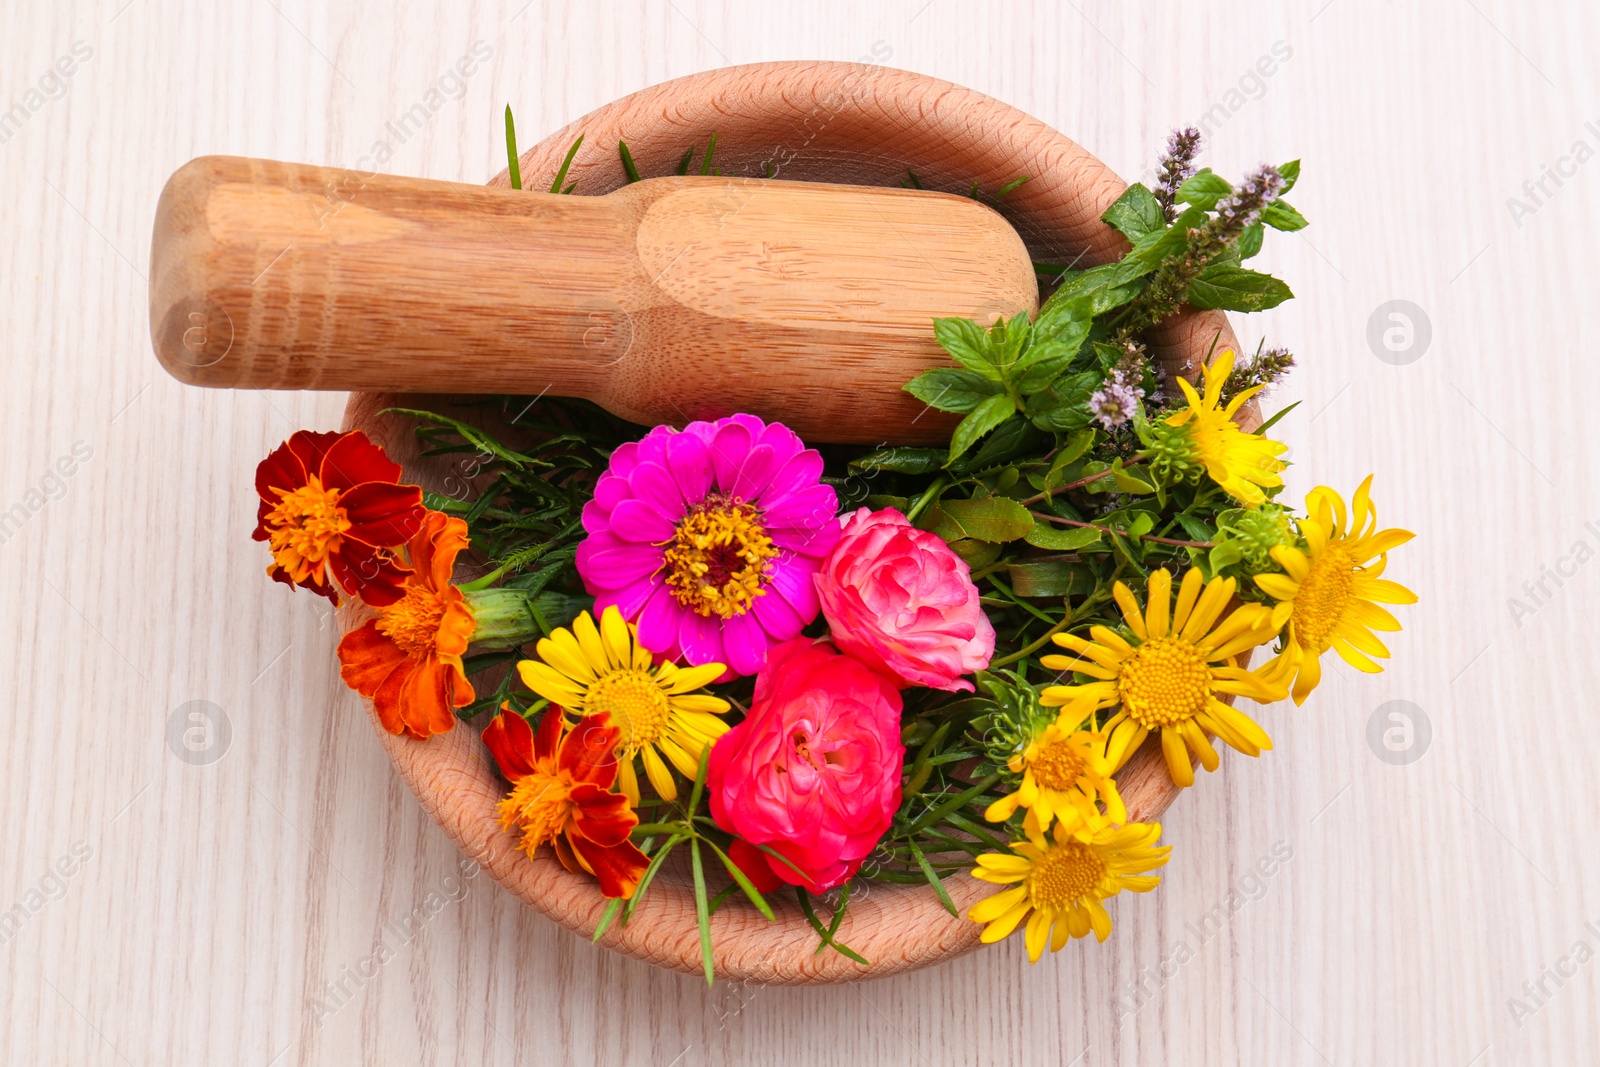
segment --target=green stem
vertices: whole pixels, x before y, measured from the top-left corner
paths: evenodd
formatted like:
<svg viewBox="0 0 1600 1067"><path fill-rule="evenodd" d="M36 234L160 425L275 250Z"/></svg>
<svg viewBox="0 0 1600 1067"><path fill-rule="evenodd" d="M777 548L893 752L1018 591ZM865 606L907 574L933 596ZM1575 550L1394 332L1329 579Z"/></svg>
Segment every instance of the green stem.
<svg viewBox="0 0 1600 1067"><path fill-rule="evenodd" d="M914 522L919 515L947 484L946 476L942 474L937 476L931 485L918 498L912 505L906 515L908 522Z"/></svg>

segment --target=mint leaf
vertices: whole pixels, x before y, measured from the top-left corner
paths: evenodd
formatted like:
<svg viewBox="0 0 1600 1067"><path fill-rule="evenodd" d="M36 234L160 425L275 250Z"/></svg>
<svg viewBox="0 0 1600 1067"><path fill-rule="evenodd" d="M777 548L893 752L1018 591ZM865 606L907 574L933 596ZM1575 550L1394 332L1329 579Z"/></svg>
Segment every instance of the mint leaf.
<svg viewBox="0 0 1600 1067"><path fill-rule="evenodd" d="M952 358L972 372L994 381L1000 381L1000 373L991 360L989 336L984 329L971 320L959 318L935 318L934 323L936 339Z"/></svg>
<svg viewBox="0 0 1600 1067"><path fill-rule="evenodd" d="M1138 287L1113 284L1119 264L1106 264L1085 270L1068 272L1062 282L1046 301L1035 324L1036 335L1051 336L1064 322L1090 318L1126 303L1138 293Z"/></svg>
<svg viewBox="0 0 1600 1067"><path fill-rule="evenodd" d="M1076 357L1092 326L1092 322L1084 318L1065 321L1052 339L1034 344L1013 369L1017 389L1024 394L1033 394L1043 390L1068 369Z"/></svg>
<svg viewBox="0 0 1600 1067"><path fill-rule="evenodd" d="M1290 232L1305 228L1309 223L1300 212L1282 199L1278 199L1268 206L1261 216L1261 221L1265 224L1281 231Z"/></svg>
<svg viewBox="0 0 1600 1067"><path fill-rule="evenodd" d="M1186 180L1178 190L1177 200L1182 203L1192 204L1207 211L1213 210L1218 202L1232 192L1232 185L1208 168L1204 168Z"/></svg>
<svg viewBox="0 0 1600 1067"><path fill-rule="evenodd" d="M1196 308L1246 312L1259 311L1275 307L1294 295L1286 284L1270 275L1230 266L1213 266L1208 268L1191 282L1187 295L1188 304Z"/></svg>
<svg viewBox="0 0 1600 1067"><path fill-rule="evenodd" d="M1142 184L1134 183L1101 215L1102 220L1120 231L1131 240L1136 240L1153 231L1166 229L1166 222L1159 204L1149 189Z"/></svg>
<svg viewBox="0 0 1600 1067"><path fill-rule="evenodd" d="M1264 233L1264 226L1260 221L1245 228L1234 247L1237 258L1241 260L1252 258L1260 252L1263 243Z"/></svg>
<svg viewBox="0 0 1600 1067"><path fill-rule="evenodd" d="M1035 394L1028 399L1026 413L1035 426L1047 431L1074 431L1086 427L1092 418L1087 406L1089 395L1100 381L1100 375L1093 372L1080 372L1061 377L1045 391Z"/></svg>
<svg viewBox="0 0 1600 1067"><path fill-rule="evenodd" d="M902 387L931 407L941 411L964 414L971 412L985 400L1002 391L1002 387L998 382L969 370L945 367L930 369Z"/></svg>
<svg viewBox="0 0 1600 1067"><path fill-rule="evenodd" d="M977 440L1007 420L1015 412L1015 403L1009 395L1001 394L988 398L978 405L957 427L951 440L948 461L952 462L973 446Z"/></svg>
<svg viewBox="0 0 1600 1067"><path fill-rule="evenodd" d="M1284 185L1279 195L1284 195L1291 191L1297 181L1301 168L1300 160L1297 159L1284 164L1277 168L1279 173L1284 180Z"/></svg>

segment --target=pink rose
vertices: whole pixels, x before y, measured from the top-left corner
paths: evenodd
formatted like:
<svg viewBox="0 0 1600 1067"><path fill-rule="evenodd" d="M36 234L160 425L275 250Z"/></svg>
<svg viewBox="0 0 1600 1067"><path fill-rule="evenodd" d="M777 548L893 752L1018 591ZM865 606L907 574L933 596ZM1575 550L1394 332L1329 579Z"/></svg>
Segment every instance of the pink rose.
<svg viewBox="0 0 1600 1067"><path fill-rule="evenodd" d="M900 738L901 699L897 690L879 675L826 644L802 637L774 646L757 678L749 715L715 742L709 760L710 811L719 826L751 845L765 845L788 859L794 867L752 848L741 852L742 869L758 855L783 882L820 893L851 878L888 828L900 804L905 749Z"/></svg>
<svg viewBox="0 0 1600 1067"><path fill-rule="evenodd" d="M840 650L892 678L901 689L914 684L949 691L974 691L973 684L961 677L987 667L994 653L995 633L980 604L968 565L938 535L912 527L903 514L891 508L875 512L860 508L844 522L843 533L816 576L822 611L830 627L832 640Z"/></svg>

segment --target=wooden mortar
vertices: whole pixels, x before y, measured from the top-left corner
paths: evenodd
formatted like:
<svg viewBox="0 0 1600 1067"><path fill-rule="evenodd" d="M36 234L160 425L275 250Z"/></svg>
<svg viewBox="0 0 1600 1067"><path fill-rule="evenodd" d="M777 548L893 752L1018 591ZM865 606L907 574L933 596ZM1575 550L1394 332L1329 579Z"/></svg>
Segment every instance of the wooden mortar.
<svg viewBox="0 0 1600 1067"><path fill-rule="evenodd" d="M974 180L990 191L1023 174L1032 179L1004 199L999 209L1023 237L1035 260L1090 265L1113 261L1127 250L1126 240L1098 217L1127 187L1109 168L1069 138L1013 107L952 83L910 72L862 64L805 61L747 65L686 76L626 96L556 131L522 156L521 171L527 188L547 188L577 135L586 140L568 175L585 194L607 193L625 182L614 145L624 139L643 175L671 173L686 148L718 135L717 164L724 174L760 175L766 163L783 179L896 186L911 169L929 189L966 190ZM830 950L817 953L817 938L791 895L774 894L775 923L734 899L711 917L716 973L720 979L775 984L814 984L886 977L951 958L977 948L980 929L963 912L995 888L960 874L946 883L962 917L951 917L928 887L871 884L855 893L837 937L873 962L867 969ZM373 713L372 724L400 775L425 809L468 856L516 897L587 939L607 905L592 879L567 872L546 848L530 861L497 825L493 808L506 790L479 736L487 717L421 743L385 732ZM626 927L614 922L599 944L673 970L698 975L702 967L691 883L668 863ZM346 409L345 428L363 430L405 467L405 477L440 492L450 469L436 460L420 460L410 421L377 414L392 403L425 408L451 404L450 397L354 393ZM1164 368L1193 379L1208 351L1239 347L1223 313L1190 311L1173 318L1151 341ZM1147 742L1117 777L1131 820L1156 820L1180 793L1167 776L1159 744ZM358 606L340 610L346 630L360 619ZM509 187L505 171L488 184ZM1252 406L1245 413L1251 426L1260 420Z"/></svg>

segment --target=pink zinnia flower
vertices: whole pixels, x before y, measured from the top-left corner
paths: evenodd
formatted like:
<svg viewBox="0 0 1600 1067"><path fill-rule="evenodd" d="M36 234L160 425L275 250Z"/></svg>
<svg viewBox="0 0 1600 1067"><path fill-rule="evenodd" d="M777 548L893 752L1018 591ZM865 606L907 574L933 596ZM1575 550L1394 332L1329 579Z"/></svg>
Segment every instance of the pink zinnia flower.
<svg viewBox="0 0 1600 1067"><path fill-rule="evenodd" d="M832 640L840 650L892 678L901 689L911 684L949 691L973 691L974 685L962 677L987 667L995 649L995 633L980 604L968 565L937 534L915 528L894 508L874 512L862 507L845 521L841 537L816 578L822 610L829 623Z"/></svg>
<svg viewBox="0 0 1600 1067"><path fill-rule="evenodd" d="M715 742L709 761L707 781L711 813L719 826L736 836L740 867L749 870L760 857L778 880L819 893L852 878L888 829L900 804L905 750L901 740L901 696L886 678L824 643L800 637L773 648L757 680L749 715ZM784 856L794 867L748 846L761 844Z"/></svg>
<svg viewBox="0 0 1600 1067"><path fill-rule="evenodd" d="M813 576L839 536L836 493L820 482L823 460L786 427L741 413L715 422L692 422L682 431L660 425L638 442L618 446L581 517L588 536L577 551L576 566L600 613L613 604L638 627L640 642L654 653L696 665L722 661L733 675L752 675L762 668L770 646L796 636L819 612Z"/></svg>

